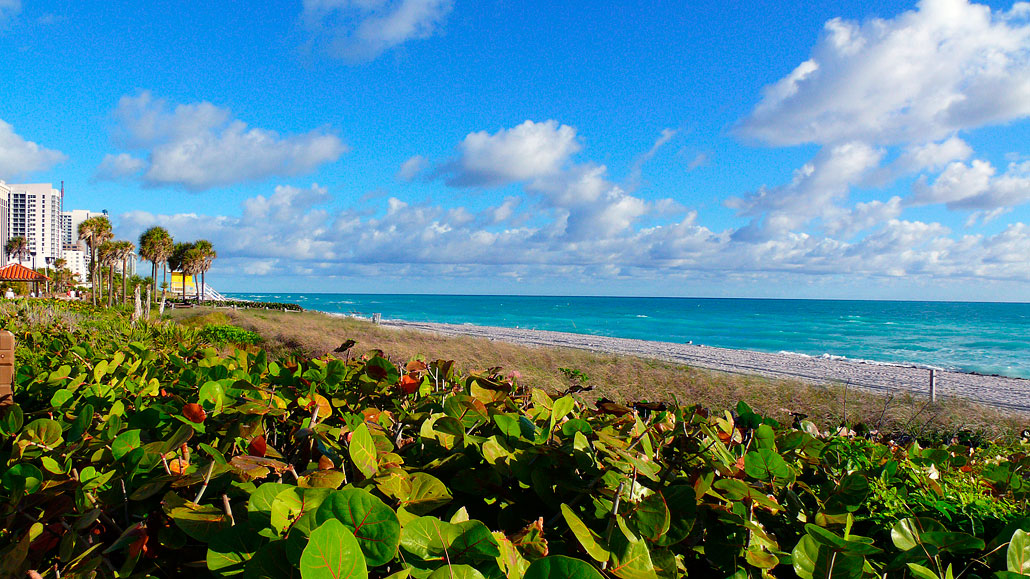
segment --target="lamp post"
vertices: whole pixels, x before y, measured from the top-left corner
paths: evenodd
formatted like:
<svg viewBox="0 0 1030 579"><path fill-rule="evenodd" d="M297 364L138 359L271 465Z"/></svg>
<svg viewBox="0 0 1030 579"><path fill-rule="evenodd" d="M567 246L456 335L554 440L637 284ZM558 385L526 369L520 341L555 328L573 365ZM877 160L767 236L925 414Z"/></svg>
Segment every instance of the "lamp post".
<svg viewBox="0 0 1030 579"><path fill-rule="evenodd" d="M36 251L31 251L30 254L32 258L32 267L33 273L39 273L36 270ZM33 283L34 288L33 292L38 298L38 281L34 280Z"/></svg>
<svg viewBox="0 0 1030 579"><path fill-rule="evenodd" d="M47 267L46 268L47 275L49 278L50 269L52 265L56 260L56 258L52 256L46 256L45 259ZM50 294L49 285L49 280L47 280L46 285L46 290L45 290L48 295Z"/></svg>

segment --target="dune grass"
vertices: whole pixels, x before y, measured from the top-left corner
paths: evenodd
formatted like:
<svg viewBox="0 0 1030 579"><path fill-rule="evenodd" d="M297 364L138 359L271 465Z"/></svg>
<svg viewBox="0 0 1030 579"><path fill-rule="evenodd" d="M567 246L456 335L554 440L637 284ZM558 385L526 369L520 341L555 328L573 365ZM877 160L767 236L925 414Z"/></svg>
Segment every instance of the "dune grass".
<svg viewBox="0 0 1030 579"><path fill-rule="evenodd" d="M733 408L742 400L758 411L781 421L791 422L793 413L803 414L824 428L860 425L896 436L905 434L925 438L949 438L957 431L971 431L989 438L1014 437L1024 426L1026 417L952 398L931 406L925 397L904 392L888 395L831 384L815 386L801 382L710 371L658 360L561 348L530 347L472 337L449 337L426 332L378 326L362 320L330 316L316 312L297 313L243 309L226 312L232 324L262 335L265 347L273 356L359 356L377 348L397 364L414 358L454 360L461 369L472 371L501 367L503 373L517 372L521 384L551 391L564 391L576 381L561 369L577 370L588 378L586 384L595 388L583 395L589 399L606 397L623 403L646 400L699 404L717 412ZM181 323L193 324L211 318L211 308L169 311L169 316ZM357 342L345 355L331 352L348 339Z"/></svg>

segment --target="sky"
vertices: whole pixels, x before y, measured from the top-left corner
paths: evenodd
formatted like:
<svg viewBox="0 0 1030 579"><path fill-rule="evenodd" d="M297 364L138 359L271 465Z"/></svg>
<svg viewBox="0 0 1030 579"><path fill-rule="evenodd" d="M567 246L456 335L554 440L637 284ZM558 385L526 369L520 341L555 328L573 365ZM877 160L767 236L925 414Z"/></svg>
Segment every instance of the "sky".
<svg viewBox="0 0 1030 579"><path fill-rule="evenodd" d="M1030 2L972 3L965 0L877 1L818 3L681 1L329 0L126 2L115 0L0 0L0 178L10 183L64 182L66 209L109 210L117 238L136 240L145 228L162 225L178 240L209 239L219 254L206 278L219 291L683 296L1030 301Z"/></svg>

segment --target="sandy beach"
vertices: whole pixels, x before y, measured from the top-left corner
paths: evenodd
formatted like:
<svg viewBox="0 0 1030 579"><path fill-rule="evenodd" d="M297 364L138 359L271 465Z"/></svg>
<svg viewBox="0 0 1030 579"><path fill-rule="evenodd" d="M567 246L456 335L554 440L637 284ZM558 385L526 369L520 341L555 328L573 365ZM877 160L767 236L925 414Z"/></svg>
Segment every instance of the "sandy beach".
<svg viewBox="0 0 1030 579"><path fill-rule="evenodd" d="M653 358L718 371L797 380L816 385L836 383L883 393L905 391L928 396L930 377L930 369L841 359L833 359L781 353L768 353L711 347L702 345L650 341L548 331L435 323L408 322L383 320L383 326L417 330L447 335L472 336L530 346L572 348L597 352ZM1030 380L936 370L936 391L939 398L958 397L1012 411L1030 412Z"/></svg>

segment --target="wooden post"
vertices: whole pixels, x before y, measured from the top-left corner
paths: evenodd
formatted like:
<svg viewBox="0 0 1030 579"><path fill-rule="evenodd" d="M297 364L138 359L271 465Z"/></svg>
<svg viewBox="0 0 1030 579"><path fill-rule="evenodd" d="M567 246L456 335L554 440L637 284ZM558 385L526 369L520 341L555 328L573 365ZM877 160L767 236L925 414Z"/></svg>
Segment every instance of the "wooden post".
<svg viewBox="0 0 1030 579"><path fill-rule="evenodd" d="M13 393L14 361L15 344L13 333L6 331L0 331L0 407L14 404Z"/></svg>
<svg viewBox="0 0 1030 579"><path fill-rule="evenodd" d="M373 313L372 317L372 321L374 325L379 325L381 321L381 313Z"/></svg>
<svg viewBox="0 0 1030 579"><path fill-rule="evenodd" d="M930 369L929 391L930 403L936 403L936 377L934 369Z"/></svg>

